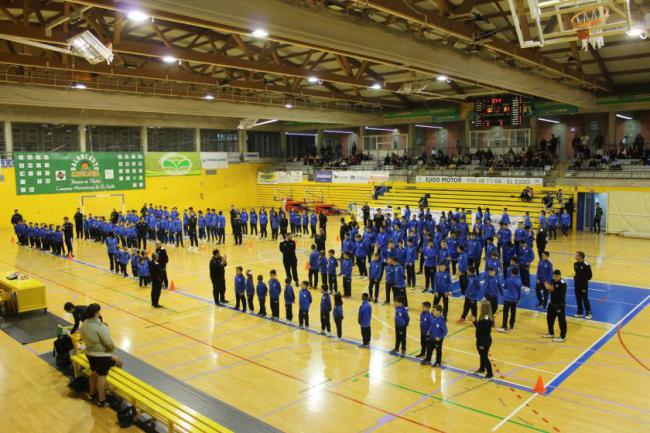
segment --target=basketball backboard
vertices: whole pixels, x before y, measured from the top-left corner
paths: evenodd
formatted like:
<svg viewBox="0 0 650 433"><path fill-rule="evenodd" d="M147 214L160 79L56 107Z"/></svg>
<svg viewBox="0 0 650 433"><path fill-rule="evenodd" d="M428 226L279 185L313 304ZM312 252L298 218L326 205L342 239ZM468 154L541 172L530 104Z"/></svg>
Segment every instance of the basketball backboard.
<svg viewBox="0 0 650 433"><path fill-rule="evenodd" d="M633 26L630 10L629 0L508 0L515 28L521 47L528 48L575 41L579 41L584 50L588 49L590 44L595 50L603 46L607 37L623 34L630 31ZM532 21L533 29L528 27Z"/></svg>

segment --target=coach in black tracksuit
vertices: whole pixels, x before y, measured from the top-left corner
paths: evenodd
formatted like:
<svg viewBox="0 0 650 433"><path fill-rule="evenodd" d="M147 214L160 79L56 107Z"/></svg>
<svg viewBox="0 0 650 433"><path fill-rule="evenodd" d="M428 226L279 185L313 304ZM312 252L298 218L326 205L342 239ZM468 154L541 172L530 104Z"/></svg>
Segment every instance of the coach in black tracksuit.
<svg viewBox="0 0 650 433"><path fill-rule="evenodd" d="M288 234L286 239L280 242L279 248L282 253L283 257L283 263L287 277L288 278L293 279L297 287L299 283L297 269L296 244L291 234Z"/></svg>
<svg viewBox="0 0 650 433"><path fill-rule="evenodd" d="M141 217L136 225L137 245L139 249L147 249L147 239L148 227L143 217Z"/></svg>
<svg viewBox="0 0 650 433"><path fill-rule="evenodd" d="M158 262L160 266L162 284L164 288L169 288L169 284L167 272L167 265L169 261L167 252L160 242L156 242L156 247L155 251L158 256Z"/></svg>
<svg viewBox="0 0 650 433"><path fill-rule="evenodd" d="M73 237L73 225L66 216L65 216L63 226L64 240L66 247L67 251L67 255L73 255L73 247L72 243Z"/></svg>
<svg viewBox="0 0 650 433"><path fill-rule="evenodd" d="M566 296L567 286L566 282L562 279L560 270L556 269L553 273L553 280L549 283L547 283L547 287L550 292L550 302L547 309L547 316L548 334L543 337L547 338L552 338L557 342L562 342L565 340L567 332L566 311ZM560 337L555 339L554 328L556 317L560 327Z"/></svg>
<svg viewBox="0 0 650 433"><path fill-rule="evenodd" d="M209 267L210 271L210 276L213 287L213 297L216 305L220 305L223 303L229 303L225 298L226 285L225 282L225 268L227 265L227 256L221 256L219 249L215 249L213 252L213 256L210 261Z"/></svg>
<svg viewBox="0 0 650 433"><path fill-rule="evenodd" d="M162 307L159 303L159 299L161 294L162 282L162 274L161 267L158 261L159 259L158 254L154 253L150 262L149 267L149 271L152 284L151 289L151 303L153 307L158 308Z"/></svg>
<svg viewBox="0 0 650 433"><path fill-rule="evenodd" d="M588 286L589 282L592 278L592 270L590 264L585 262L585 255L583 251L578 251L575 257L576 261L574 264L574 269L575 273L574 278L574 284L577 309L576 317L581 317L584 310L585 318L591 319L591 312L590 303L588 297Z"/></svg>
<svg viewBox="0 0 650 433"><path fill-rule="evenodd" d="M75 225L76 238L79 239L84 237L83 228L83 215L80 210L80 208L77 208L77 210L73 217Z"/></svg>

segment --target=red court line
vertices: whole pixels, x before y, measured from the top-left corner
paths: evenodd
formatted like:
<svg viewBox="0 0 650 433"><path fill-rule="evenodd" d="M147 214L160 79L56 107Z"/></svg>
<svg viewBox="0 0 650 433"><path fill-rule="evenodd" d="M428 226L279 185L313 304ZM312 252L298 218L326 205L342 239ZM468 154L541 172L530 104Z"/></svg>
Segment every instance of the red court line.
<svg viewBox="0 0 650 433"><path fill-rule="evenodd" d="M628 348L625 344L622 338L621 329L620 325L617 330L617 336L620 343L623 348L628 354L628 355L644 368L648 371L650 371L650 368L635 356Z"/></svg>
<svg viewBox="0 0 650 433"><path fill-rule="evenodd" d="M286 377L305 384L310 384L305 380L268 366L262 364L256 361L234 353L181 332L158 323L145 317L133 313L116 306L107 303L102 300L71 288L61 283L39 275L40 278L65 288L70 291L87 297L95 300L133 317L158 326L169 331L234 357ZM403 416L345 395L335 391L325 389L324 391L361 405L416 425L440 433L445 433L447 432ZM33 272L21 267L2 260L1 261L23 271L33 273Z"/></svg>

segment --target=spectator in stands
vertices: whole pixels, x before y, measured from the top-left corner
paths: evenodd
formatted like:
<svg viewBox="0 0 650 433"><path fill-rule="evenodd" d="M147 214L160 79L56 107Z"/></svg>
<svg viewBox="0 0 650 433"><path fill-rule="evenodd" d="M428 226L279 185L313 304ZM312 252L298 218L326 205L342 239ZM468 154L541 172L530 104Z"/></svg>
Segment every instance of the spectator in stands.
<svg viewBox="0 0 650 433"><path fill-rule="evenodd" d="M531 202L533 197L533 190L530 186L526 186L520 195L520 200L523 202Z"/></svg>
<svg viewBox="0 0 650 433"><path fill-rule="evenodd" d="M83 323L81 327L81 333L83 341L86 347L86 354L92 372L90 378L90 387L88 397L91 400L97 399L97 405L101 407L106 406L106 377L111 367L115 366L122 368L122 361L117 357L113 355L115 347L111 338L108 326L102 322L100 312L101 308L99 304L93 303L88 306L86 311L88 317Z"/></svg>
<svg viewBox="0 0 650 433"><path fill-rule="evenodd" d="M553 196L551 192L547 192L545 196L542 200L543 203L545 208L547 209L551 209L553 207L553 203L554 201Z"/></svg>
<svg viewBox="0 0 650 433"><path fill-rule="evenodd" d="M640 158L644 156L645 150L645 143L644 139L639 132L635 138L633 145L634 152L636 156Z"/></svg>

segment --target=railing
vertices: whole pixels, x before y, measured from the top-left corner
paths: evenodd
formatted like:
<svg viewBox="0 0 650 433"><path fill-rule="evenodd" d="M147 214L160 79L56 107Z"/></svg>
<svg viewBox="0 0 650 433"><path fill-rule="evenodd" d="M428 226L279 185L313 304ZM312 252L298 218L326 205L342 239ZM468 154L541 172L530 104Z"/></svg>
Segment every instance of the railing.
<svg viewBox="0 0 650 433"><path fill-rule="evenodd" d="M418 174L428 176L447 176L470 177L544 177L550 171L550 167L536 168L520 167L522 168L504 167L484 168L477 166L469 166L457 168L424 168L419 170Z"/></svg>

